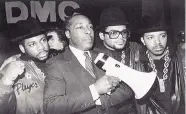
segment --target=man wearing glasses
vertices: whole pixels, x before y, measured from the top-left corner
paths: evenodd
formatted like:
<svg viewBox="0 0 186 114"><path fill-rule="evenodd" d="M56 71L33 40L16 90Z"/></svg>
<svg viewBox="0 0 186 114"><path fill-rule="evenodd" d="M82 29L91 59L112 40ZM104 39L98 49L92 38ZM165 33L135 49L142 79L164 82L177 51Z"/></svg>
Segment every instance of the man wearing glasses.
<svg viewBox="0 0 186 114"><path fill-rule="evenodd" d="M124 13L120 8L116 7L111 7L104 9L101 13L100 20L100 24L97 28L97 31L100 39L102 40L103 44L99 44L94 48L101 52L106 54L121 62L126 65L134 69L141 71L143 71L143 65L140 63L139 58L139 50L142 46L134 42L128 42L127 40L130 36L130 32L127 28L128 23L127 21ZM136 114L134 96L131 96L131 99L128 101L124 101L118 108L122 113L129 114ZM125 83L121 83L124 84L128 89L128 87ZM131 89L128 90L132 91Z"/></svg>

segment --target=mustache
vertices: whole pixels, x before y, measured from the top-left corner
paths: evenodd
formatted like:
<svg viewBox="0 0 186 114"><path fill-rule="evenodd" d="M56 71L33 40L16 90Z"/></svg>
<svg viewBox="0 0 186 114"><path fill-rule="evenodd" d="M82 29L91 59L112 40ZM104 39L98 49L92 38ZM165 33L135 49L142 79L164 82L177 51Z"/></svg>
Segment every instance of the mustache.
<svg viewBox="0 0 186 114"><path fill-rule="evenodd" d="M154 46L153 49L162 48L166 48L162 45L161 44Z"/></svg>
<svg viewBox="0 0 186 114"><path fill-rule="evenodd" d="M89 37L94 38L94 34L87 34Z"/></svg>
<svg viewBox="0 0 186 114"><path fill-rule="evenodd" d="M38 54L38 56L43 53L48 53L50 51L48 50L42 50L44 51L40 51Z"/></svg>

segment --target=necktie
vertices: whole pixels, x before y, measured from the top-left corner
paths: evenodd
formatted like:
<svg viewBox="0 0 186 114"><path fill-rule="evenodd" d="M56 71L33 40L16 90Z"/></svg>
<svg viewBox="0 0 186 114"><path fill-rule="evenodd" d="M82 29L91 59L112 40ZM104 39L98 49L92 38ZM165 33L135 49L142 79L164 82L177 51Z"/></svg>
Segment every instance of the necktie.
<svg viewBox="0 0 186 114"><path fill-rule="evenodd" d="M89 52L84 52L84 56L86 57L85 60L85 67L88 72L95 78L96 78L96 77L94 73L94 69L92 64L92 60L88 53Z"/></svg>

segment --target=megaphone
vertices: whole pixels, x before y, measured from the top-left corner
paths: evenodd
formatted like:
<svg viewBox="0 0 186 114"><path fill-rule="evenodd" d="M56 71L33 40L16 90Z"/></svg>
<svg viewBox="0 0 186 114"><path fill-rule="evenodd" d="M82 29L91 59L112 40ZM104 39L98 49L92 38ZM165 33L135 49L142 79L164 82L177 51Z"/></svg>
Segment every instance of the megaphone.
<svg viewBox="0 0 186 114"><path fill-rule="evenodd" d="M141 72L133 69L127 66L116 60L111 57L108 56L103 53L99 53L94 62L96 65L97 66L103 70L106 71L106 75L116 76L117 77L121 80L123 81L131 87L135 94L135 98L138 99L140 99L147 94L147 93L151 88L155 81L156 77L156 73L154 72L147 73L145 72Z"/></svg>

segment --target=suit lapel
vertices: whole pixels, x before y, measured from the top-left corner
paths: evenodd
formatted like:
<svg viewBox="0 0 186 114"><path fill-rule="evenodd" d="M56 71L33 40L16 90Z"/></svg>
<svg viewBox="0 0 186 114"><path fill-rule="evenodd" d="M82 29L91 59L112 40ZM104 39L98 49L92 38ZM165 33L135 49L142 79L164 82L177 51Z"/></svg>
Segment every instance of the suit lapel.
<svg viewBox="0 0 186 114"><path fill-rule="evenodd" d="M98 55L99 53L96 51L91 51L91 54L93 62L93 66L95 70L95 74L97 79L102 76L106 74L102 71L104 70L99 69L95 64L94 61Z"/></svg>
<svg viewBox="0 0 186 114"><path fill-rule="evenodd" d="M68 66L70 70L73 74L76 80L81 83L84 87L86 87L95 82L96 79L92 76L90 75L88 71L86 71L86 70L79 62L75 56L71 51L69 48L64 52L64 55L65 59L69 61L67 65L68 65L67 68Z"/></svg>

